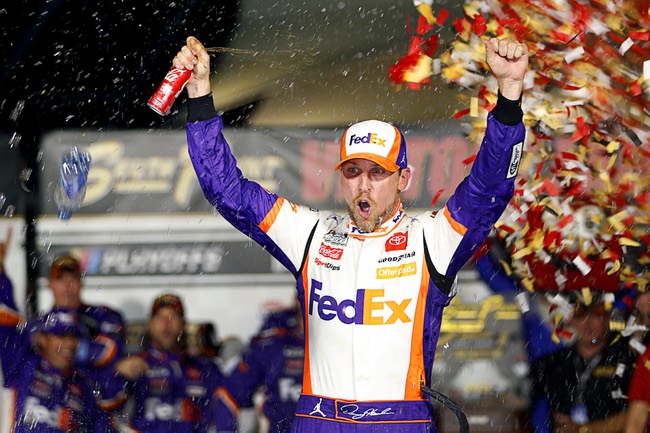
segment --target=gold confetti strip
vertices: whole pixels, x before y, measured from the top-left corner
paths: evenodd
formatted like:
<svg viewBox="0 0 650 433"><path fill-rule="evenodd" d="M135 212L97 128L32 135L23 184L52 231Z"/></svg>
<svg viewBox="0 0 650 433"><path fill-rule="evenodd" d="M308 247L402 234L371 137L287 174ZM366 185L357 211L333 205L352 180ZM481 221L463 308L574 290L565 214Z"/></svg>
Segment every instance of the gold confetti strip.
<svg viewBox="0 0 650 433"><path fill-rule="evenodd" d="M591 291L589 287L583 287L581 291L582 296L584 304L588 306L591 305L593 298Z"/></svg>

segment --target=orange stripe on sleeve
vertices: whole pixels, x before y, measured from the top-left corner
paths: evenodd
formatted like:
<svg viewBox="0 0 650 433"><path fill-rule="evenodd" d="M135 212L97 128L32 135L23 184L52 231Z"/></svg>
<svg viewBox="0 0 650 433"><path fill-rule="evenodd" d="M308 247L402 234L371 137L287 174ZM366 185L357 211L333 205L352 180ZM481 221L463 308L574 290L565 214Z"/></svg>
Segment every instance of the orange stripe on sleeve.
<svg viewBox="0 0 650 433"><path fill-rule="evenodd" d="M283 204L284 204L284 198L279 197L276 201L271 209L267 214L259 225L260 229L261 228L266 234L270 228L275 222Z"/></svg>
<svg viewBox="0 0 650 433"><path fill-rule="evenodd" d="M220 387L214 392L213 397L217 397L230 411L235 417L239 416L239 406L236 401L228 391L224 387Z"/></svg>
<svg viewBox="0 0 650 433"><path fill-rule="evenodd" d="M413 321L413 330L411 340L411 347L409 368L407 374L405 388L405 400L414 400L422 398L421 381L425 380L424 365L423 342L424 319L426 302L428 291L428 285L430 277L426 264L423 258L422 269L422 278Z"/></svg>
<svg viewBox="0 0 650 433"><path fill-rule="evenodd" d="M302 312L304 315L304 334L305 338L304 345L303 388L303 393L310 395L313 393L312 388L311 372L309 348L309 319L308 315L309 309L309 286L308 271L310 259L309 254L307 254L302 272L304 308L306 310Z"/></svg>
<svg viewBox="0 0 650 433"><path fill-rule="evenodd" d="M124 392L120 392L115 398L109 399L105 399L97 400L97 406L103 411L109 412L117 409L123 406L126 401L128 396Z"/></svg>
<svg viewBox="0 0 650 433"><path fill-rule="evenodd" d="M0 308L0 326L17 326L21 320L21 315L16 312L12 310L4 308Z"/></svg>
<svg viewBox="0 0 650 433"><path fill-rule="evenodd" d="M444 215L449 223L453 230L460 234L462 236L466 235L467 228L458 222L454 220L451 214L446 205L445 204L444 211Z"/></svg>
<svg viewBox="0 0 650 433"><path fill-rule="evenodd" d="M117 354L117 344L113 340L108 337L104 335L98 335L94 341L104 346L104 348L98 357L94 362L95 366L100 368L106 366Z"/></svg>

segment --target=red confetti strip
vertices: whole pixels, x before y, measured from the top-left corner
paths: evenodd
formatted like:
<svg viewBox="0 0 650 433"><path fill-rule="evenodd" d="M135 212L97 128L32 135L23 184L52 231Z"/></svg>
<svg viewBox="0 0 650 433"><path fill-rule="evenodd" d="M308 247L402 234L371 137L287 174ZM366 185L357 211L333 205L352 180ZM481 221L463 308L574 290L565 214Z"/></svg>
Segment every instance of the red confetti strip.
<svg viewBox="0 0 650 433"><path fill-rule="evenodd" d="M487 28L487 22L485 17L481 14L478 14L473 17L475 19L474 20L471 27L472 31L478 35L476 36L482 36L484 35Z"/></svg>
<svg viewBox="0 0 650 433"><path fill-rule="evenodd" d="M633 39L645 41L649 41L650 39L650 32L644 31L640 32L634 31L630 31L628 35L631 39Z"/></svg>
<svg viewBox="0 0 650 433"><path fill-rule="evenodd" d="M437 192L434 196L431 201L430 206L435 206L439 198L444 191L444 189L441 189L437 191Z"/></svg>
<svg viewBox="0 0 650 433"><path fill-rule="evenodd" d="M570 215L567 215L558 222L558 226L559 228L563 228L573 221L574 221L574 217L573 214L568 214Z"/></svg>
<svg viewBox="0 0 650 433"><path fill-rule="evenodd" d="M449 16L449 12L445 9L441 9L436 20L437 22L440 26L444 25L444 24Z"/></svg>
<svg viewBox="0 0 650 433"><path fill-rule="evenodd" d="M434 34L426 40L425 44L427 45L426 55L432 58L439 46L439 34Z"/></svg>
<svg viewBox="0 0 650 433"><path fill-rule="evenodd" d="M476 158L476 154L473 155L467 158L462 161L463 165L468 165L472 163L473 163Z"/></svg>
<svg viewBox="0 0 650 433"><path fill-rule="evenodd" d="M434 28L433 24L429 24L424 16L420 15L419 16L418 20L417 33L419 35L423 35L427 33L432 30Z"/></svg>
<svg viewBox="0 0 650 433"><path fill-rule="evenodd" d="M543 180L544 189L553 197L555 197L559 195L558 191L555 187L550 179L547 178Z"/></svg>
<svg viewBox="0 0 650 433"><path fill-rule="evenodd" d="M468 114L469 114L470 110L469 108L467 109L461 110L455 113L454 116L457 120L459 120L464 116Z"/></svg>
<svg viewBox="0 0 650 433"><path fill-rule="evenodd" d="M544 241L544 245L546 249L550 249L553 245L559 243L561 240L561 233L557 231L554 231L545 236Z"/></svg>

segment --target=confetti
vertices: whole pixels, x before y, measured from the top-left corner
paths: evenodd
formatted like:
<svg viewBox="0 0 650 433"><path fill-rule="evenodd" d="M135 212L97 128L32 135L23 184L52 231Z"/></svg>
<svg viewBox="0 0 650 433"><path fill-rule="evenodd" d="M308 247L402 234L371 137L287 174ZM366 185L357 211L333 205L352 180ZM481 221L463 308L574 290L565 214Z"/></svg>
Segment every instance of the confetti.
<svg viewBox="0 0 650 433"><path fill-rule="evenodd" d="M396 63L390 66L388 73L389 80L396 84L406 84L406 88L412 90L420 90L422 85L426 85L430 84L430 76L434 74L434 60L432 57L438 48L439 34L434 34L428 37L426 35L434 29L434 22L440 25L447 19L441 11L440 16L445 19L436 20L430 8L429 4L416 0L414 3L421 15L418 17L418 21L416 33L412 34L407 54L399 59ZM407 19L407 28L410 34L411 25L410 19Z"/></svg>
<svg viewBox="0 0 650 433"><path fill-rule="evenodd" d="M431 71L451 85L473 89L477 94L470 99L459 94L463 108L453 116L468 124L468 141L478 148L487 124L483 112L491 110L496 103L497 84L486 63L483 39L492 37L509 38L527 44L530 54L530 68L525 77L522 107L527 134L526 153L521 165L515 196L495 228L495 235L508 255L508 272L530 293L565 293L573 291L586 301L582 288L589 287L591 297L598 293L611 295L610 306L627 285L645 291L650 278L650 169L650 88L650 0L606 2L602 0L541 1L513 0L466 0L461 17L457 17L444 29L436 28L436 36L447 29L456 34L451 46L437 57L427 47L428 33L433 31L433 24L411 36L417 36L414 65L423 54L432 57ZM574 308L570 305L558 304L551 305L554 311L549 317L556 339L569 337L562 324ZM437 26L443 26L441 10L435 18ZM412 87L421 89L427 78ZM633 324L624 324L624 330L629 331ZM425 75L415 75L413 81Z"/></svg>
<svg viewBox="0 0 650 433"><path fill-rule="evenodd" d="M650 45L650 1L612 2L579 0L567 2L529 2L525 0L468 0L463 8L464 16L452 21L456 37L450 49L440 55L441 75L448 83L477 90L478 94L470 100L470 107L455 113L456 118L470 123L469 140L478 146L487 126L479 111L494 107L497 84L486 63L483 39L495 36L519 40L527 45L531 53L522 106L527 129L526 156L522 165L516 195L494 231L510 257L510 271L529 291L550 292L580 291L586 286L595 292L616 293L626 283L645 288L650 278L650 217L650 173L647 169L650 158Z"/></svg>

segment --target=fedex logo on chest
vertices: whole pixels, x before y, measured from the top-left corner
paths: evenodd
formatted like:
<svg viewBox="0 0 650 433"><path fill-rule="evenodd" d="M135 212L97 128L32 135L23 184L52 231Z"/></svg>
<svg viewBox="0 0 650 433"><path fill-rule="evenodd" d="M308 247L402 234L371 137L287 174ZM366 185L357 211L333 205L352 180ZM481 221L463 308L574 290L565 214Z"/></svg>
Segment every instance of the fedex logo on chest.
<svg viewBox="0 0 650 433"><path fill-rule="evenodd" d="M324 321L338 321L346 325L389 325L399 323L408 323L412 320L407 311L408 306L412 303L412 298L397 300L388 298L384 289L357 289L355 299L337 300L334 296L322 294L322 282L312 279L309 300L308 314Z"/></svg>

